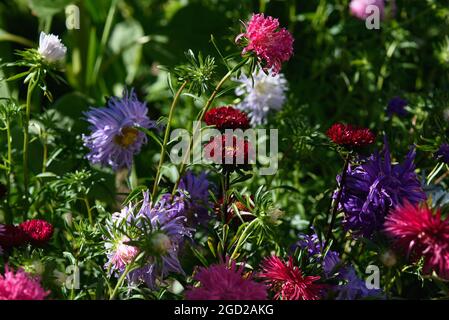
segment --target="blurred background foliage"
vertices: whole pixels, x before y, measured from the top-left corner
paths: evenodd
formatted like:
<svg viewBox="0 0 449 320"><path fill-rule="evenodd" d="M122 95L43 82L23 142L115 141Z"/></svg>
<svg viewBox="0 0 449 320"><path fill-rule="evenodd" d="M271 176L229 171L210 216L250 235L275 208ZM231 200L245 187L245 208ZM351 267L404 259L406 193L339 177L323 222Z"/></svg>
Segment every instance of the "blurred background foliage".
<svg viewBox="0 0 449 320"><path fill-rule="evenodd" d="M289 83L289 99L283 110L272 117L269 126L280 129L280 155L279 170L276 176L257 176L252 179L248 189L253 194L262 183L271 186L275 204L284 210L287 222L279 228L289 236L282 240L288 245L293 242L299 229L305 229L311 222L324 223L329 204L329 195L335 184L335 176L341 170L342 162L337 153L328 148L324 133L331 124L338 121L369 127L379 134L387 133L394 157L400 161L412 143L418 146L417 162L423 176L427 175L436 164L432 154L439 143L447 140L447 120L444 112L449 106L447 96L449 80L449 0L398 0L395 18L382 22L380 30L368 30L363 22L349 15L349 0L247 0L14 0L2 0L0 4L0 56L3 61L15 61L14 50L36 45L40 30L60 35L69 49L66 67L66 84L48 83L55 99L52 103L37 95L33 104L33 116L41 125L32 144L32 151L36 159L42 159L42 131L49 147L50 164L46 170L59 176L89 167L80 138L87 130L87 123L80 119L88 107L104 105L106 96L120 95L124 87L134 87L139 97L148 102L150 116L155 120L167 115L172 96L166 71L157 67L162 65L171 68L186 61L185 53L187 49L220 59L210 40L213 34L220 49L227 54L238 53L234 40L241 30L241 21L247 20L252 12L264 12L279 19L295 37L295 56L282 68ZM99 205L113 205L116 191L112 171L94 169L92 175L83 179L96 181L93 187L74 192L83 199L95 199ZM135 175L140 178L139 184L151 185L155 172L160 148L150 142L137 159ZM173 128L188 127L202 105L201 101L184 94L175 115ZM385 111L388 100L395 96L403 96L409 100L409 116L388 118ZM0 96L24 101L26 91L20 81L0 85ZM67 30L65 7L73 3L79 8L80 29ZM232 93L217 100L215 106L233 101ZM41 166L40 160L32 163L34 172L39 174ZM4 69L0 74L9 75L20 70ZM219 79L226 69L220 67L216 71ZM49 186L47 192L58 192L57 186ZM20 146L20 130L16 128L16 139ZM378 139L377 145L372 148L382 148L382 139ZM165 178L169 181L171 173L167 168ZM1 141L1 153L6 144Z"/></svg>

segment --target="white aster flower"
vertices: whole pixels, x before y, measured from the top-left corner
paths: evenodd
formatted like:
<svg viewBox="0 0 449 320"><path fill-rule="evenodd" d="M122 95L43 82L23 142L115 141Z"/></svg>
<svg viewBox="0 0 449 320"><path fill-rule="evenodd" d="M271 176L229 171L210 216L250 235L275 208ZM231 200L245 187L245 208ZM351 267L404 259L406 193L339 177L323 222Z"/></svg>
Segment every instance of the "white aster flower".
<svg viewBox="0 0 449 320"><path fill-rule="evenodd" d="M242 74L239 79L233 79L242 84L235 90L236 96L242 96L242 101L236 107L249 114L251 124L254 125L265 124L267 120L267 116L271 109L272 110L279 111L283 106L286 100L287 82L283 74L279 74L275 76L265 74L262 70L255 71L252 78Z"/></svg>
<svg viewBox="0 0 449 320"><path fill-rule="evenodd" d="M47 62L54 63L64 60L67 50L67 49L62 43L58 36L52 34L48 34L48 35L41 31L40 35L38 52Z"/></svg>

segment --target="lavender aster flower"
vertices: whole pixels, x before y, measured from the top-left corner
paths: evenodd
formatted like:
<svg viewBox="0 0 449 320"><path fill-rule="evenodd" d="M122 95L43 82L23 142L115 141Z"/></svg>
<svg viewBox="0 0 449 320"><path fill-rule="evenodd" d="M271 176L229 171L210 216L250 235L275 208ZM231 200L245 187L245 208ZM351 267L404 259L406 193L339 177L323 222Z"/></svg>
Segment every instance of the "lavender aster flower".
<svg viewBox="0 0 449 320"><path fill-rule="evenodd" d="M351 230L355 236L360 236L369 237L383 226L384 220L390 209L407 201L414 204L427 199L418 178L414 171L415 167L414 163L415 151L412 147L402 164L392 164L388 143L385 140L385 146L382 155L377 152L373 154L360 165L355 167L349 166L347 172L346 183L343 187L343 191L340 205L345 214L344 224L345 228ZM340 180L339 176L336 180Z"/></svg>
<svg viewBox="0 0 449 320"><path fill-rule="evenodd" d="M347 267L342 275L346 282L344 285L337 286L336 290L338 294L336 298L338 300L353 300L366 298L371 297L375 297L382 298L382 291L379 289L368 289L364 280L360 279L357 275L353 267Z"/></svg>
<svg viewBox="0 0 449 320"><path fill-rule="evenodd" d="M449 164L449 144L445 143L442 143L439 148L435 154L435 156L438 160L443 162L447 164Z"/></svg>
<svg viewBox="0 0 449 320"><path fill-rule="evenodd" d="M244 97L241 103L236 107L246 112L250 118L250 122L253 126L266 123L268 114L271 110L280 111L286 100L287 82L283 74L280 74L273 76L265 74L262 70L254 72L253 77L247 77L246 75L242 74L240 78L234 80L242 84L235 90L236 96L244 96Z"/></svg>
<svg viewBox="0 0 449 320"><path fill-rule="evenodd" d="M187 202L187 208L186 215L196 224L207 223L210 217L209 214L209 208L213 207L212 203L209 199L209 190L214 189L214 185L208 181L207 177L207 173L203 171L197 176L194 175L192 171L188 171L181 180L179 184L179 190L183 190L188 193L189 199Z"/></svg>
<svg viewBox="0 0 449 320"><path fill-rule="evenodd" d="M298 247L307 251L310 256L317 256L322 263L324 273L326 277L331 277L336 269L337 265L339 265L341 261L338 252L329 250L323 260L322 257L322 245L316 233L312 234L313 235L300 234L297 236L301 239L293 246L293 251Z"/></svg>
<svg viewBox="0 0 449 320"><path fill-rule="evenodd" d="M135 127L140 127L148 129L156 127L156 123L150 120L147 114L148 110L145 103L140 102L132 89L129 93L124 90L123 98L111 97L104 108L91 108L85 115L90 125L91 134L88 137L83 135L84 145L90 149L87 159L93 164L99 164L103 166L110 166L115 170L126 167L127 168L131 167L134 155L140 152L141 147L147 142L147 136Z"/></svg>
<svg viewBox="0 0 449 320"><path fill-rule="evenodd" d="M408 104L408 101L398 96L393 98L389 101L387 108L387 114L391 117L395 114L399 117L403 117L407 116L408 112L405 108Z"/></svg>
<svg viewBox="0 0 449 320"><path fill-rule="evenodd" d="M118 213L114 214L108 226L108 232L105 246L107 251L108 261L105 267L118 277L122 274L127 265L133 261L140 252L145 252L144 260L140 268L130 272L127 277L128 283L135 284L143 282L151 289L156 289L157 281L161 281L171 273L184 273L178 258L179 246L186 237L191 237L191 230L185 226L186 218L182 213L184 206L184 199L178 195L170 199L167 194L161 200L154 204L149 201L149 192L144 192L142 202L139 209L137 204L131 204ZM127 234L134 234L136 238L123 236L122 229L128 229ZM146 245L139 247L142 242ZM136 229L140 231L133 233Z"/></svg>

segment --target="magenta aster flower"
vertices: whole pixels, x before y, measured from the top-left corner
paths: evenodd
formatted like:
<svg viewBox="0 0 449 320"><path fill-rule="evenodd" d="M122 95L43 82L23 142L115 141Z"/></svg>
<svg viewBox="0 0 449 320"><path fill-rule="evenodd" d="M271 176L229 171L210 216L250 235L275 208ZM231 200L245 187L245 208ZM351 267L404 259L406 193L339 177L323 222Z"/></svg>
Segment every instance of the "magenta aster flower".
<svg viewBox="0 0 449 320"><path fill-rule="evenodd" d="M251 279L251 275L244 275L244 267L237 267L236 262L232 261L231 263L225 263L212 265L207 268L201 267L193 279L200 282L200 287L190 287L186 293L187 300L267 300L267 295L266 286Z"/></svg>
<svg viewBox="0 0 449 320"><path fill-rule="evenodd" d="M275 292L275 299L288 300L317 300L321 299L323 295L324 285L316 283L314 283L320 279L320 276L308 276L304 275L301 269L293 263L293 259L291 256L287 262L276 256L272 256L265 259L262 263L262 272L258 275L270 286L271 290Z"/></svg>
<svg viewBox="0 0 449 320"><path fill-rule="evenodd" d="M139 101L133 90L129 93L124 90L123 98L111 97L104 108L91 108L85 115L90 125L91 134L88 136L83 136L84 145L91 150L86 158L93 164L99 164L103 166L110 166L115 170L126 167L127 168L131 167L134 155L140 152L142 146L147 142L147 136L136 128L140 127L148 129L156 127L156 123L150 120L147 114L148 110L146 104Z"/></svg>
<svg viewBox="0 0 449 320"><path fill-rule="evenodd" d="M440 209L434 215L430 209L426 206L413 205L409 203L402 205L393 210L386 219L385 228L386 233L395 239L396 244L409 254L412 259L418 259L424 256L424 273L430 273L435 270L441 277L449 280L449 218L442 219Z"/></svg>
<svg viewBox="0 0 449 320"><path fill-rule="evenodd" d="M284 28L280 28L278 19L268 16L264 18L264 14L253 14L249 22L246 26L246 31L238 36L236 40L237 42L244 38L247 40L247 44L243 51L244 54L248 52L254 52L261 63L265 71L270 71L274 75L279 73L283 62L288 61L293 54L293 44L294 40L291 34Z"/></svg>
<svg viewBox="0 0 449 320"><path fill-rule="evenodd" d="M34 278L29 275L20 269L15 273L6 266L4 275L0 275L0 300L43 300L50 292L43 289L39 281L39 278Z"/></svg>

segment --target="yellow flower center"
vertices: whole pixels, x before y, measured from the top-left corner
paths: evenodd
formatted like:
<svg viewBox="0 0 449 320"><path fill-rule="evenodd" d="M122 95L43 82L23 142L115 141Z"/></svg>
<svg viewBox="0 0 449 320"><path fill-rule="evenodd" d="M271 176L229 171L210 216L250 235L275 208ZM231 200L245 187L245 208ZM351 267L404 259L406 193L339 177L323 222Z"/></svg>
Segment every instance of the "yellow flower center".
<svg viewBox="0 0 449 320"><path fill-rule="evenodd" d="M125 127L124 129L123 127L121 134L116 136L115 135L114 141L116 144L120 146L125 148L134 143L136 140L138 136L138 130L134 128L130 127Z"/></svg>

